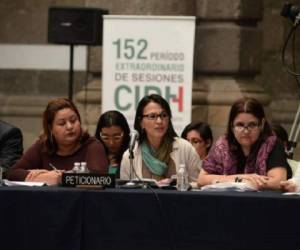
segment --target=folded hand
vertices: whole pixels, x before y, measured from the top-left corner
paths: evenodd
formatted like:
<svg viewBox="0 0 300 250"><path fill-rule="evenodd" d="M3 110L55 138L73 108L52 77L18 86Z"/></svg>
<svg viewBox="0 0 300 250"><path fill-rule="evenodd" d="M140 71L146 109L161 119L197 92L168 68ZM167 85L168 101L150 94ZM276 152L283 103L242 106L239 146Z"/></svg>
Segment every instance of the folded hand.
<svg viewBox="0 0 300 250"><path fill-rule="evenodd" d="M246 182L253 187L258 190L261 190L266 188L267 187L267 183L269 179L269 177L261 175L255 174L246 174L242 177L244 182Z"/></svg>
<svg viewBox="0 0 300 250"><path fill-rule="evenodd" d="M296 183L292 180L291 179L286 181L281 181L280 184L281 188L285 191L290 192L295 192L297 188L297 187Z"/></svg>
<svg viewBox="0 0 300 250"><path fill-rule="evenodd" d="M42 169L39 169L35 170L30 170L30 171L25 180L26 181L30 181L43 182L47 184L48 185L56 185L60 183L61 183L61 180L62 172L63 171L55 170L50 171Z"/></svg>

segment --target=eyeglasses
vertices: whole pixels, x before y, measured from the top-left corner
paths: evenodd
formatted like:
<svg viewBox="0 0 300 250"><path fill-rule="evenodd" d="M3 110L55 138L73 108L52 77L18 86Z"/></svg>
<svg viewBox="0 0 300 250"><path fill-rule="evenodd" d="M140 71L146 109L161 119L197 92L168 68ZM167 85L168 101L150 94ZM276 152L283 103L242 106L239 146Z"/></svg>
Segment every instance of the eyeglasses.
<svg viewBox="0 0 300 250"><path fill-rule="evenodd" d="M233 124L233 129L237 132L241 132L246 130L250 132L253 131L257 130L260 125L260 123L252 122L251 122L247 124L241 122L239 123L238 123L234 125Z"/></svg>
<svg viewBox="0 0 300 250"><path fill-rule="evenodd" d="M162 120L166 119L170 116L165 112L163 112L159 114L153 113L142 115L143 119L145 117L149 120L157 120L158 118L158 117Z"/></svg>
<svg viewBox="0 0 300 250"><path fill-rule="evenodd" d="M108 142L110 140L117 142L121 141L123 137L124 133L118 134L112 135L114 136L109 136L105 134L100 133L100 135L101 139L105 142Z"/></svg>
<svg viewBox="0 0 300 250"><path fill-rule="evenodd" d="M192 140L188 140L192 145L196 145L201 144L205 141L198 139L190 139Z"/></svg>

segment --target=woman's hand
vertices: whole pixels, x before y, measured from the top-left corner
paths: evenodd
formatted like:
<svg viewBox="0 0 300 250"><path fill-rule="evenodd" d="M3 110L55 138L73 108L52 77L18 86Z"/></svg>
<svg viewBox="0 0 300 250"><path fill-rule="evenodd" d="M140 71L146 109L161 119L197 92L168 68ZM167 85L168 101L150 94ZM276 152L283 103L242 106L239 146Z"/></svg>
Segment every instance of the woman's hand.
<svg viewBox="0 0 300 250"><path fill-rule="evenodd" d="M280 183L281 187L284 191L291 192L295 192L297 189L298 188L295 182L291 179L290 179L286 181L281 181Z"/></svg>
<svg viewBox="0 0 300 250"><path fill-rule="evenodd" d="M62 171L58 170L54 170L50 171L41 169L40 170L36 169L38 170L30 170L30 171L25 180L26 181L44 182L45 183L48 185L56 185L60 183L61 183L61 181Z"/></svg>
<svg viewBox="0 0 300 250"><path fill-rule="evenodd" d="M170 178L164 178L166 179L162 179L158 181L157 180L157 184L158 186L163 185L168 185L174 180Z"/></svg>
<svg viewBox="0 0 300 250"><path fill-rule="evenodd" d="M249 185L258 190L261 190L266 188L267 187L267 183L269 179L269 177L261 175L255 174L244 174L245 175L241 176L242 178L244 183L245 182L249 184Z"/></svg>

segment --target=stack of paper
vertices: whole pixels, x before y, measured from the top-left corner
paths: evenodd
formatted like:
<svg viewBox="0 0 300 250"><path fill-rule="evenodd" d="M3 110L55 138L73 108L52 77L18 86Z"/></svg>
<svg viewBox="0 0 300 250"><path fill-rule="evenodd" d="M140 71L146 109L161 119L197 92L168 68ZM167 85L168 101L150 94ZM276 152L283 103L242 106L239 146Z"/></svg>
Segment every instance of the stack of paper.
<svg viewBox="0 0 300 250"><path fill-rule="evenodd" d="M248 191L257 191L257 190L248 184L243 182L224 182L220 183L217 183L209 185L203 186L201 189L201 190L206 191L237 191L241 192Z"/></svg>
<svg viewBox="0 0 300 250"><path fill-rule="evenodd" d="M10 181L6 179L3 180L3 185L6 186L44 186L48 184L41 182L30 182L14 181Z"/></svg>

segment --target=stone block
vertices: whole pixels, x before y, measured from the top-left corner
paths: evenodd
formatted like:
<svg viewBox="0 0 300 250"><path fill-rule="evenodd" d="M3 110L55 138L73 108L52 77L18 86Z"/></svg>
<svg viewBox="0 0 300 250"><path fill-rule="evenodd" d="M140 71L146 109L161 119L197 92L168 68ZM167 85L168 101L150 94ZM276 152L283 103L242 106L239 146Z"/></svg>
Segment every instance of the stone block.
<svg viewBox="0 0 300 250"><path fill-rule="evenodd" d="M76 95L76 101L79 103L83 104L87 103L88 104L92 104L97 106L101 105L101 79L99 78L95 78L90 82L88 83L86 87L81 89Z"/></svg>
<svg viewBox="0 0 300 250"><path fill-rule="evenodd" d="M30 96L35 95L49 95L66 96L68 95L69 73L68 71L58 71L36 70L0 70L0 91L7 94L20 95L26 94ZM81 89L86 83L86 72L76 71L73 76L73 88L75 93Z"/></svg>
<svg viewBox="0 0 300 250"><path fill-rule="evenodd" d="M192 106L192 122L202 122L207 121L208 113L207 106L205 105L196 105Z"/></svg>
<svg viewBox="0 0 300 250"><path fill-rule="evenodd" d="M97 7L101 8L108 9L110 14L135 15L191 15L195 15L195 0L162 0L164 1L158 0L145 1L143 0L86 0L86 5L92 7Z"/></svg>
<svg viewBox="0 0 300 250"><path fill-rule="evenodd" d="M36 141L42 130L42 115L48 101L51 97L47 96L33 96L29 97L25 95L14 95L6 95L1 97L0 106L0 115L1 119L15 125L21 129L23 134L23 141L25 150L29 147Z"/></svg>
<svg viewBox="0 0 300 250"><path fill-rule="evenodd" d="M102 47L98 46L90 46L88 50L88 55L89 53L88 60L88 71L91 73L101 73L102 71Z"/></svg>
<svg viewBox="0 0 300 250"><path fill-rule="evenodd" d="M39 77L39 79L38 92L43 95L51 94L53 95L68 96L69 86L69 71L41 71ZM73 75L73 96L79 91L87 84L86 81L86 72L84 71L75 71Z"/></svg>
<svg viewBox="0 0 300 250"><path fill-rule="evenodd" d="M220 105L210 105L208 108L208 117L207 122L211 125L216 125L221 126L219 125L226 127L228 120L229 113L230 109L230 106Z"/></svg>
<svg viewBox="0 0 300 250"><path fill-rule="evenodd" d="M215 142L220 138L218 137L222 136L227 133L227 127L223 126L220 126L213 125L209 126L211 127L213 134L213 142Z"/></svg>
<svg viewBox="0 0 300 250"><path fill-rule="evenodd" d="M18 116L23 117L32 116L30 117L37 116L41 116L44 109L49 99L53 98L55 96L34 96L20 95L16 95L10 94L12 95L3 95L0 102L0 117L5 116L12 116L10 117Z"/></svg>
<svg viewBox="0 0 300 250"><path fill-rule="evenodd" d="M263 22L262 23L262 27L264 31L263 34L263 47L266 52L273 51L277 53L279 53L278 52L282 46L285 35L284 36L284 31L283 18L280 14L280 10L278 9L270 8L272 9L265 9Z"/></svg>
<svg viewBox="0 0 300 250"><path fill-rule="evenodd" d="M262 37L262 33L261 29L256 28L252 27L242 27L241 30L241 38L239 50L239 72L242 73L240 72L247 74L257 74L261 72L262 62L262 43L263 45Z"/></svg>
<svg viewBox="0 0 300 250"><path fill-rule="evenodd" d="M245 77L244 78L222 77L205 77L197 77L194 82L193 93L193 105L200 106L205 104L209 107L210 105L217 106L231 106L233 102L240 98L244 96L250 96L255 98L259 100L264 106L268 106L270 103L270 97L265 93L263 88L262 88L253 81L253 79Z"/></svg>
<svg viewBox="0 0 300 250"><path fill-rule="evenodd" d="M239 74L241 72L254 75L261 70L261 31L253 27L245 27L237 25L233 23L200 23L196 29L195 63L195 70L200 73L219 74Z"/></svg>
<svg viewBox="0 0 300 250"><path fill-rule="evenodd" d="M218 0L196 0L196 17L207 20L249 20L256 21L262 19L263 10L262 5L262 0L221 0L223 1Z"/></svg>
<svg viewBox="0 0 300 250"><path fill-rule="evenodd" d="M287 100L281 99L283 100L275 100L277 99L273 100L270 107L272 110L273 118L273 122L276 123L280 124L284 123L289 124L293 124L299 105L299 100L293 99Z"/></svg>
<svg viewBox="0 0 300 250"><path fill-rule="evenodd" d="M80 103L76 103L77 106L81 115L81 120L84 128L86 128L91 135L94 135L95 131L94 129L96 126L98 120L101 113L101 106L99 105L93 105Z"/></svg>
<svg viewBox="0 0 300 250"><path fill-rule="evenodd" d="M22 120L18 117L12 116L2 116L1 119L14 125L21 129L23 136L23 140L24 152L37 140L42 130L42 116L36 117L23 117Z"/></svg>
<svg viewBox="0 0 300 250"><path fill-rule="evenodd" d="M84 6L84 0L67 0L51 1L49 0L45 1L29 0L23 1L1 0L0 7L0 21L1 25L0 32L0 43L32 43L42 44L47 43L48 21L48 11L49 7L57 5L62 6Z"/></svg>

